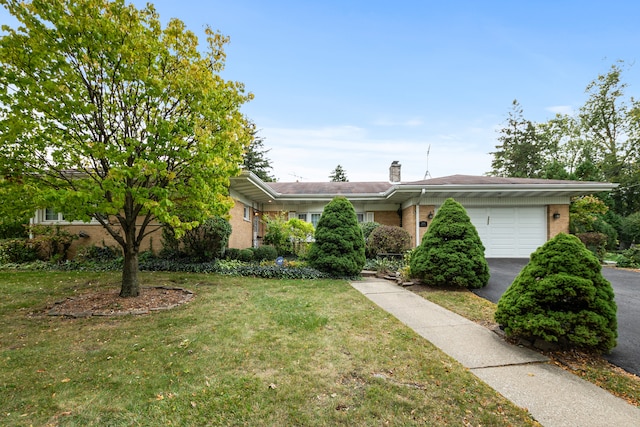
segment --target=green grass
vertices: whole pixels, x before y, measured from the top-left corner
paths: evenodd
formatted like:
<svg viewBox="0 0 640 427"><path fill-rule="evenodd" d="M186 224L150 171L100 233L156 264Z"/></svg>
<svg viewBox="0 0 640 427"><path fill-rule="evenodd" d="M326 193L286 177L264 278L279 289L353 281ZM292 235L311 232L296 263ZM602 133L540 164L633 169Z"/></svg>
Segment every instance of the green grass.
<svg viewBox="0 0 640 427"><path fill-rule="evenodd" d="M0 272L0 395L2 399L0 425L118 426L123 425L296 425L315 426L338 425L536 425L525 410L514 406L446 355L365 298L345 282L337 280L291 281L190 274L141 273L143 284L182 286L195 292L194 300L177 308L148 315L73 319L46 316L43 309L59 299L118 285L118 273Z"/></svg>
<svg viewBox="0 0 640 427"><path fill-rule="evenodd" d="M624 399L635 406L640 406L640 378L625 371L609 363L602 357L598 355L581 353L576 351L557 351L547 353L557 365L575 374ZM486 325L496 325L493 316L496 309L496 304L484 299L465 289L457 288L450 289L423 287L419 294L425 298L454 312L473 321Z"/></svg>

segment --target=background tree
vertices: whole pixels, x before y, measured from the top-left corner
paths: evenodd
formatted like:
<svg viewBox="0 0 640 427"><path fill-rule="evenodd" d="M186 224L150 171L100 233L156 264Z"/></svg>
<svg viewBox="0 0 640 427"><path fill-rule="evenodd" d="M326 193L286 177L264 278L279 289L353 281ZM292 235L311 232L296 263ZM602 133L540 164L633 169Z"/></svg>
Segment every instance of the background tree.
<svg viewBox="0 0 640 427"><path fill-rule="evenodd" d="M335 169L333 170L329 176L331 182L348 182L348 178L347 177L346 172L342 167L341 165L337 165Z"/></svg>
<svg viewBox="0 0 640 427"><path fill-rule="evenodd" d="M164 29L152 4L140 10L122 0L64 0L52 2L0 0L3 5L21 24L18 28L2 27L5 33L0 40L0 142L3 148L0 158L0 175L18 182L35 207L52 207L71 220L97 220L122 247L124 262L120 295L126 297L139 295L138 256L141 242L152 230L151 224L157 221L171 225L178 234L215 215L226 215L233 201L228 197L228 178L238 172L244 150L250 139L249 126L238 108L252 96L245 95L243 84L223 80L219 74L224 65L226 37L207 28L207 45L204 49L199 46L197 37L178 19L170 19Z"/></svg>
<svg viewBox="0 0 640 427"><path fill-rule="evenodd" d="M338 196L333 199L324 209L315 231L315 241L309 250L308 259L309 266L336 276L351 277L359 275L366 261L364 237L358 223L355 209L349 200L342 196Z"/></svg>
<svg viewBox="0 0 640 427"><path fill-rule="evenodd" d="M535 125L523 117L523 109L515 99L512 104L512 109L507 120L506 126L500 130L498 140L501 144L496 146L497 151L492 153L493 157L491 175L510 177L537 177L542 171L544 164L544 154L546 147L543 136L538 133Z"/></svg>
<svg viewBox="0 0 640 427"><path fill-rule="evenodd" d="M505 328L505 333L509 336L520 337L533 341L538 339L559 344L563 347L573 347L602 352L608 351L616 346L617 330L616 305L614 301L614 292L609 282L602 276L600 262L580 241L577 237L565 234L559 234L541 247L531 255L530 261L499 300L495 317L496 321Z"/></svg>
<svg viewBox="0 0 640 427"><path fill-rule="evenodd" d="M410 268L411 276L419 278L430 285L439 286L460 286L468 288L480 288L486 286L489 280L489 268L484 255L485 249L474 226L462 205L450 197L442 205L433 219L420 245L413 252L410 259Z"/></svg>
<svg viewBox="0 0 640 427"><path fill-rule="evenodd" d="M252 172L265 182L273 182L277 180L269 172L272 168L270 161L266 156L270 149L264 149L264 138L257 136L257 131L252 124L251 135L251 141L244 154L243 161L244 168Z"/></svg>

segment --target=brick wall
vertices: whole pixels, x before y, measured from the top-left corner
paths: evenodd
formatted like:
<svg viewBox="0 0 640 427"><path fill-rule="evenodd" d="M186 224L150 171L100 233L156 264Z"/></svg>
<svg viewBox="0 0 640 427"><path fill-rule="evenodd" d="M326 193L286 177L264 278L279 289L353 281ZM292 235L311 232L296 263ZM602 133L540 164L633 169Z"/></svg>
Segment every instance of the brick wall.
<svg viewBox="0 0 640 427"><path fill-rule="evenodd" d="M547 205L547 241L560 233L569 233L569 205ZM558 218L554 218L554 214L558 213L561 216Z"/></svg>

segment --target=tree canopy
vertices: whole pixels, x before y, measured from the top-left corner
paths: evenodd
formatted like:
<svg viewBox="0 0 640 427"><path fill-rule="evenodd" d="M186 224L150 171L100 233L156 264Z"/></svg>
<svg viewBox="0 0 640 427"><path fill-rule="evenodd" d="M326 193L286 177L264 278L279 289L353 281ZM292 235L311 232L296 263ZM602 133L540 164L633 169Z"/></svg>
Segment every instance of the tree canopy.
<svg viewBox="0 0 640 427"><path fill-rule="evenodd" d="M121 296L137 296L139 291L137 273L140 244L156 222L169 224L179 232L193 227L206 218L227 214L232 202L228 195L228 178L239 171L243 153L251 138L249 124L238 108L253 96L245 93L243 84L222 79L219 74L224 66L227 37L206 27L206 46L202 49L196 36L179 20L171 18L163 29L159 17L151 4L140 10L122 0L87 0L35 1L0 0L1 4L21 23L15 28L4 25L0 48L0 168L5 192L17 187L28 196L30 207L50 207L62 212L71 220L97 220L121 246L125 257ZM22 203L13 207L25 209ZM13 208L3 203L2 209Z"/></svg>
<svg viewBox="0 0 640 427"><path fill-rule="evenodd" d="M587 101L577 109L575 114L559 114L545 122L535 123L525 119L520 104L515 100L507 123L499 132L497 149L493 154L491 175L518 177L599 181L608 181L621 184L610 195L598 194L611 209L612 214L624 216L640 211L640 113L640 102L627 94L628 86L623 81L624 64L616 63L605 73L599 75L586 86Z"/></svg>

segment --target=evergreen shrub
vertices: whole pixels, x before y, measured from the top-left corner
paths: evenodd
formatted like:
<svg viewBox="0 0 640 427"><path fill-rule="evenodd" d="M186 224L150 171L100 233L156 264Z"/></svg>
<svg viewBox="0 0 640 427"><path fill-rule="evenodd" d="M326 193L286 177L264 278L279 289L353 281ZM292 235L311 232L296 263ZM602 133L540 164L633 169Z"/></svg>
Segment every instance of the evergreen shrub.
<svg viewBox="0 0 640 427"><path fill-rule="evenodd" d="M412 252L410 260L410 272L412 277L418 278L430 285L437 286L459 286L469 288L480 288L486 286L489 280L489 267L484 255L485 249L474 226L471 222L463 206L450 197L441 206L426 232L420 245Z"/></svg>
<svg viewBox="0 0 640 427"><path fill-rule="evenodd" d="M315 241L311 246L308 255L308 264L317 270L341 277L351 277L359 275L366 261L364 237L357 220L355 209L349 200L342 196L337 196L325 207L315 231Z"/></svg>
<svg viewBox="0 0 640 427"><path fill-rule="evenodd" d="M617 330L616 307L613 290L609 282L602 276L600 262L580 241L575 235L560 234L550 240L532 254L529 262L518 275L499 301L495 315L495 319L504 329L507 336L524 338L533 342L538 339L557 344L563 348L577 348L591 351L606 352L616 346Z"/></svg>

